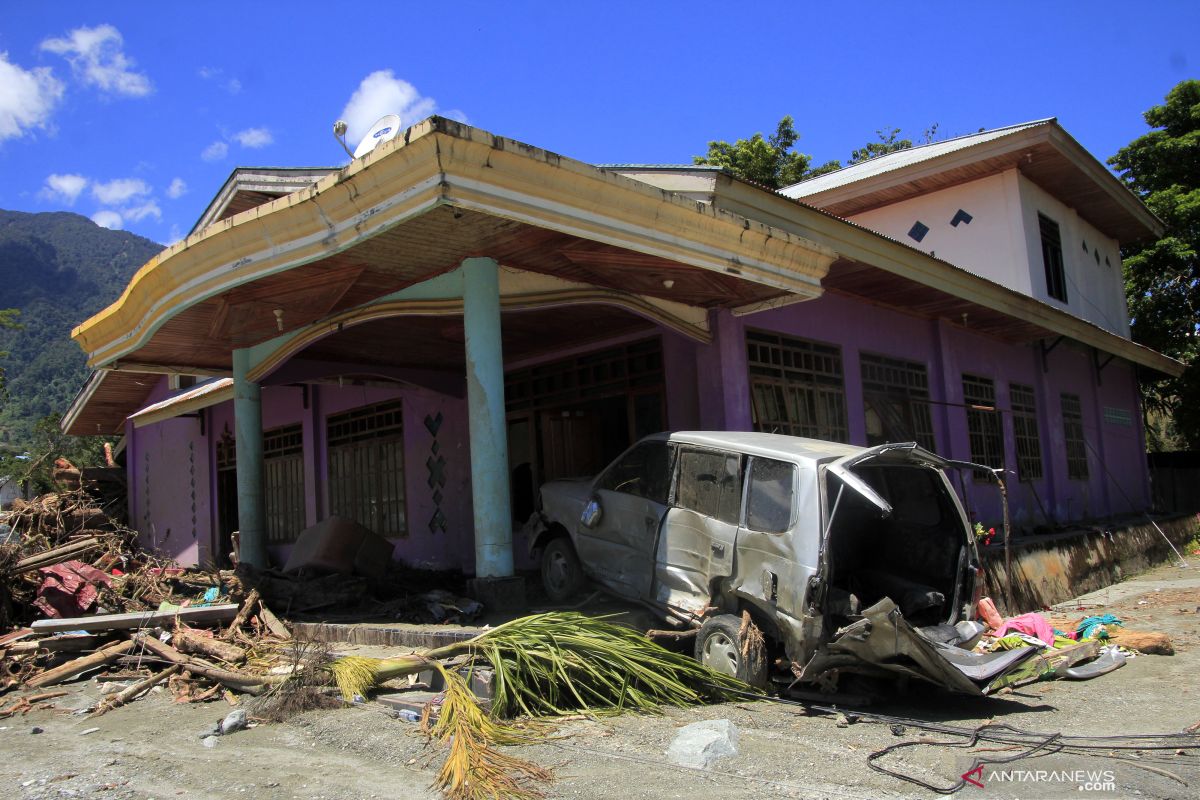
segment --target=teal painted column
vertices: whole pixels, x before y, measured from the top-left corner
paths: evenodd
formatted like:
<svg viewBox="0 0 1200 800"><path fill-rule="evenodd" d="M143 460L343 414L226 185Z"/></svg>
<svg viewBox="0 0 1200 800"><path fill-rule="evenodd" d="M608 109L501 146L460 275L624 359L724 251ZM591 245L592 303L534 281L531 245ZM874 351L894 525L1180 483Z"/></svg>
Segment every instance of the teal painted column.
<svg viewBox="0 0 1200 800"><path fill-rule="evenodd" d="M263 484L263 445L260 386L245 379L250 365L250 352L246 349L235 349L232 354L234 386L234 405L236 452L236 467L240 545L239 553L240 561L258 568L266 568L268 564L266 541Z"/></svg>
<svg viewBox="0 0 1200 800"><path fill-rule="evenodd" d="M481 578L513 577L512 528L509 485L498 269L497 262L489 258L467 258L462 264L467 389L476 565L476 577Z"/></svg>

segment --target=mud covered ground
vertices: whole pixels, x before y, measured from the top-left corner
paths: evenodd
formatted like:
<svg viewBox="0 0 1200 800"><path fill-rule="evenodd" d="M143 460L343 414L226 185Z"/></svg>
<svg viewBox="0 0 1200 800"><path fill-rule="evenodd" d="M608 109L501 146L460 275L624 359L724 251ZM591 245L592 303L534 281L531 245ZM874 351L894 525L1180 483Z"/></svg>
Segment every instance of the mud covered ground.
<svg viewBox="0 0 1200 800"><path fill-rule="evenodd" d="M392 718L374 706L308 713L286 723L259 726L221 738L212 749L202 745L201 736L230 709L223 702L197 706L174 705L160 693L95 719L71 713L99 697L97 683L79 682L53 707L0 721L0 796L15 798L99 797L120 800L184 797L318 800L322 798L419 798L440 796L430 788L442 751L427 744L414 725ZM971 750L937 744L964 740L926 732L902 722L848 721L788 704L753 702L596 721L578 720L560 724L554 739L515 752L553 770L558 778L547 790L552 798L844 798L937 797L933 792L868 768L867 756L888 745L924 738L930 742L888 756L883 763L934 785L951 785L977 758L1002 758L1018 753L994 744ZM1200 721L1200 566L1191 568L1165 567L1056 608L1056 615L1112 612L1128 620L1128 627L1168 632L1174 640L1175 656L1139 656L1114 673L1089 682L1035 684L992 699L972 700L920 688L865 710L875 713L973 727L993 720L1037 732L1100 736L1178 732ZM1088 756L1049 754L991 768L981 776L986 787L965 786L958 797L1122 797L1191 798L1200 796L1200 754L1103 749ZM740 731L739 752L702 771L672 766L663 755L679 726L716 717L732 720ZM1094 787L1063 779L1063 771L1098 778ZM993 770L1013 771L1009 781ZM1016 771L1045 773L1040 779Z"/></svg>

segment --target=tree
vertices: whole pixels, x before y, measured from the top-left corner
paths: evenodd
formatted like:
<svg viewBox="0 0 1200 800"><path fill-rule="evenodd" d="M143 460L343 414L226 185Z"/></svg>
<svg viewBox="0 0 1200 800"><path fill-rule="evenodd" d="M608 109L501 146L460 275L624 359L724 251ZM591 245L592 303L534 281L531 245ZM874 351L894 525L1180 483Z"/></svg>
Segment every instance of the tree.
<svg viewBox="0 0 1200 800"><path fill-rule="evenodd" d="M855 164L883 155L900 150L911 148L913 144L911 140L898 138L901 131L898 127L887 131L877 130L878 142L869 142L861 148L853 150L848 164Z"/></svg>
<svg viewBox="0 0 1200 800"><path fill-rule="evenodd" d="M693 157L693 163L720 166L739 177L776 190L842 168L842 164L836 160L829 161L815 168L811 166L812 156L792 150L800 135L795 130L793 118L789 114L780 121L773 136L765 139L760 132L748 139L739 139L732 143L724 141L709 141L706 155ZM901 128L877 129L878 142L870 142L852 151L848 164L853 165L872 158L912 147L913 140L900 138ZM921 145L934 141L938 126L934 122L921 136Z"/></svg>
<svg viewBox="0 0 1200 800"><path fill-rule="evenodd" d="M20 313L19 309L12 308L8 309L0 309L0 329L19 330L23 327L16 321ZM5 396L5 370L3 366L0 366L0 400L3 400ZM0 350L0 362L9 357L9 354L7 350Z"/></svg>
<svg viewBox="0 0 1200 800"><path fill-rule="evenodd" d="M1164 222L1165 234L1157 241L1130 243L1123 247L1124 275L1133 339L1190 365L1181 378L1144 383L1143 397L1148 412L1170 419L1166 431L1154 425L1148 431L1153 449L1161 448L1164 435L1176 434L1191 449L1200 448L1200 367L1193 366L1200 344L1200 154L1200 81L1187 79L1168 92L1165 104L1152 107L1143 116L1152 130L1133 141L1109 160L1127 186Z"/></svg>
<svg viewBox="0 0 1200 800"><path fill-rule="evenodd" d="M816 168L810 168L812 156L792 150L800 135L795 130L793 118L788 114L779 122L776 131L770 138L764 139L762 133L756 133L749 139L739 139L732 143L724 141L709 141L706 155L693 157L693 163L719 166L744 179L774 189L782 188L811 177L841 168L840 162L831 161Z"/></svg>

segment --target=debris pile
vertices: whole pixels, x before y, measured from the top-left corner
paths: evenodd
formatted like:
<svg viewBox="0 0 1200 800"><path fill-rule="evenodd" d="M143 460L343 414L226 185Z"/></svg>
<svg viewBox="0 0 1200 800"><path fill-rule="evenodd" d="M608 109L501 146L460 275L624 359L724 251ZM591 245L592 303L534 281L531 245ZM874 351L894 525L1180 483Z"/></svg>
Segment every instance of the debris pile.
<svg viewBox="0 0 1200 800"><path fill-rule="evenodd" d="M53 472L61 490L26 501L17 500L5 517L0 549L0 694L16 687L41 690L83 675L101 674L105 687L115 687L94 710L98 714L135 699L159 684L165 684L177 699L191 701L259 692L273 683L269 670L284 660L290 633L253 589L248 591L235 571L186 569L139 549L135 534L110 515L73 466L60 459ZM51 692L25 697L0 711L0 716L19 713L59 695Z"/></svg>
<svg viewBox="0 0 1200 800"><path fill-rule="evenodd" d="M1035 611L1005 619L1001 618L989 598L983 598L978 605L981 622L967 624L974 625L973 649L977 654L1022 651L1033 651L1020 667L1005 675L993 684L992 689L1013 688L1037 681L1054 679L1087 680L1119 669L1131 658L1141 653L1171 655L1174 651L1169 638L1161 633L1126 630L1121 619L1111 614L1078 618L1048 618Z"/></svg>

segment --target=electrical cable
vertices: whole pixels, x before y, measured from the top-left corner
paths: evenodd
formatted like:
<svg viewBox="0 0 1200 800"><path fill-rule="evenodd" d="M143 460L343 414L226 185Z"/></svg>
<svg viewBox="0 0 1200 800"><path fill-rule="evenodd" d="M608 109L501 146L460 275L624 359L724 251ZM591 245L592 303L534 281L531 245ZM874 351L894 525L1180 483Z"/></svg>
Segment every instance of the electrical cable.
<svg viewBox="0 0 1200 800"><path fill-rule="evenodd" d="M871 753L867 759L868 766L878 772L922 787L940 794L953 794L965 787L971 774L982 769L985 762L978 758L973 761L970 769L959 777L958 781L948 787L939 787L913 776L883 767L875 762L880 758L896 750L921 745L938 745L954 748L969 748L977 746L986 729L997 728L1015 729L1005 724L988 723L975 729L970 739L964 742L939 742L921 739L894 744ZM1046 736L1043 740L1033 743L1026 751L1007 757L989 758L986 763L991 764L1010 763L1021 759L1035 756L1046 750L1046 755L1060 752L1064 748L1061 744L1062 734L1054 733Z"/></svg>

